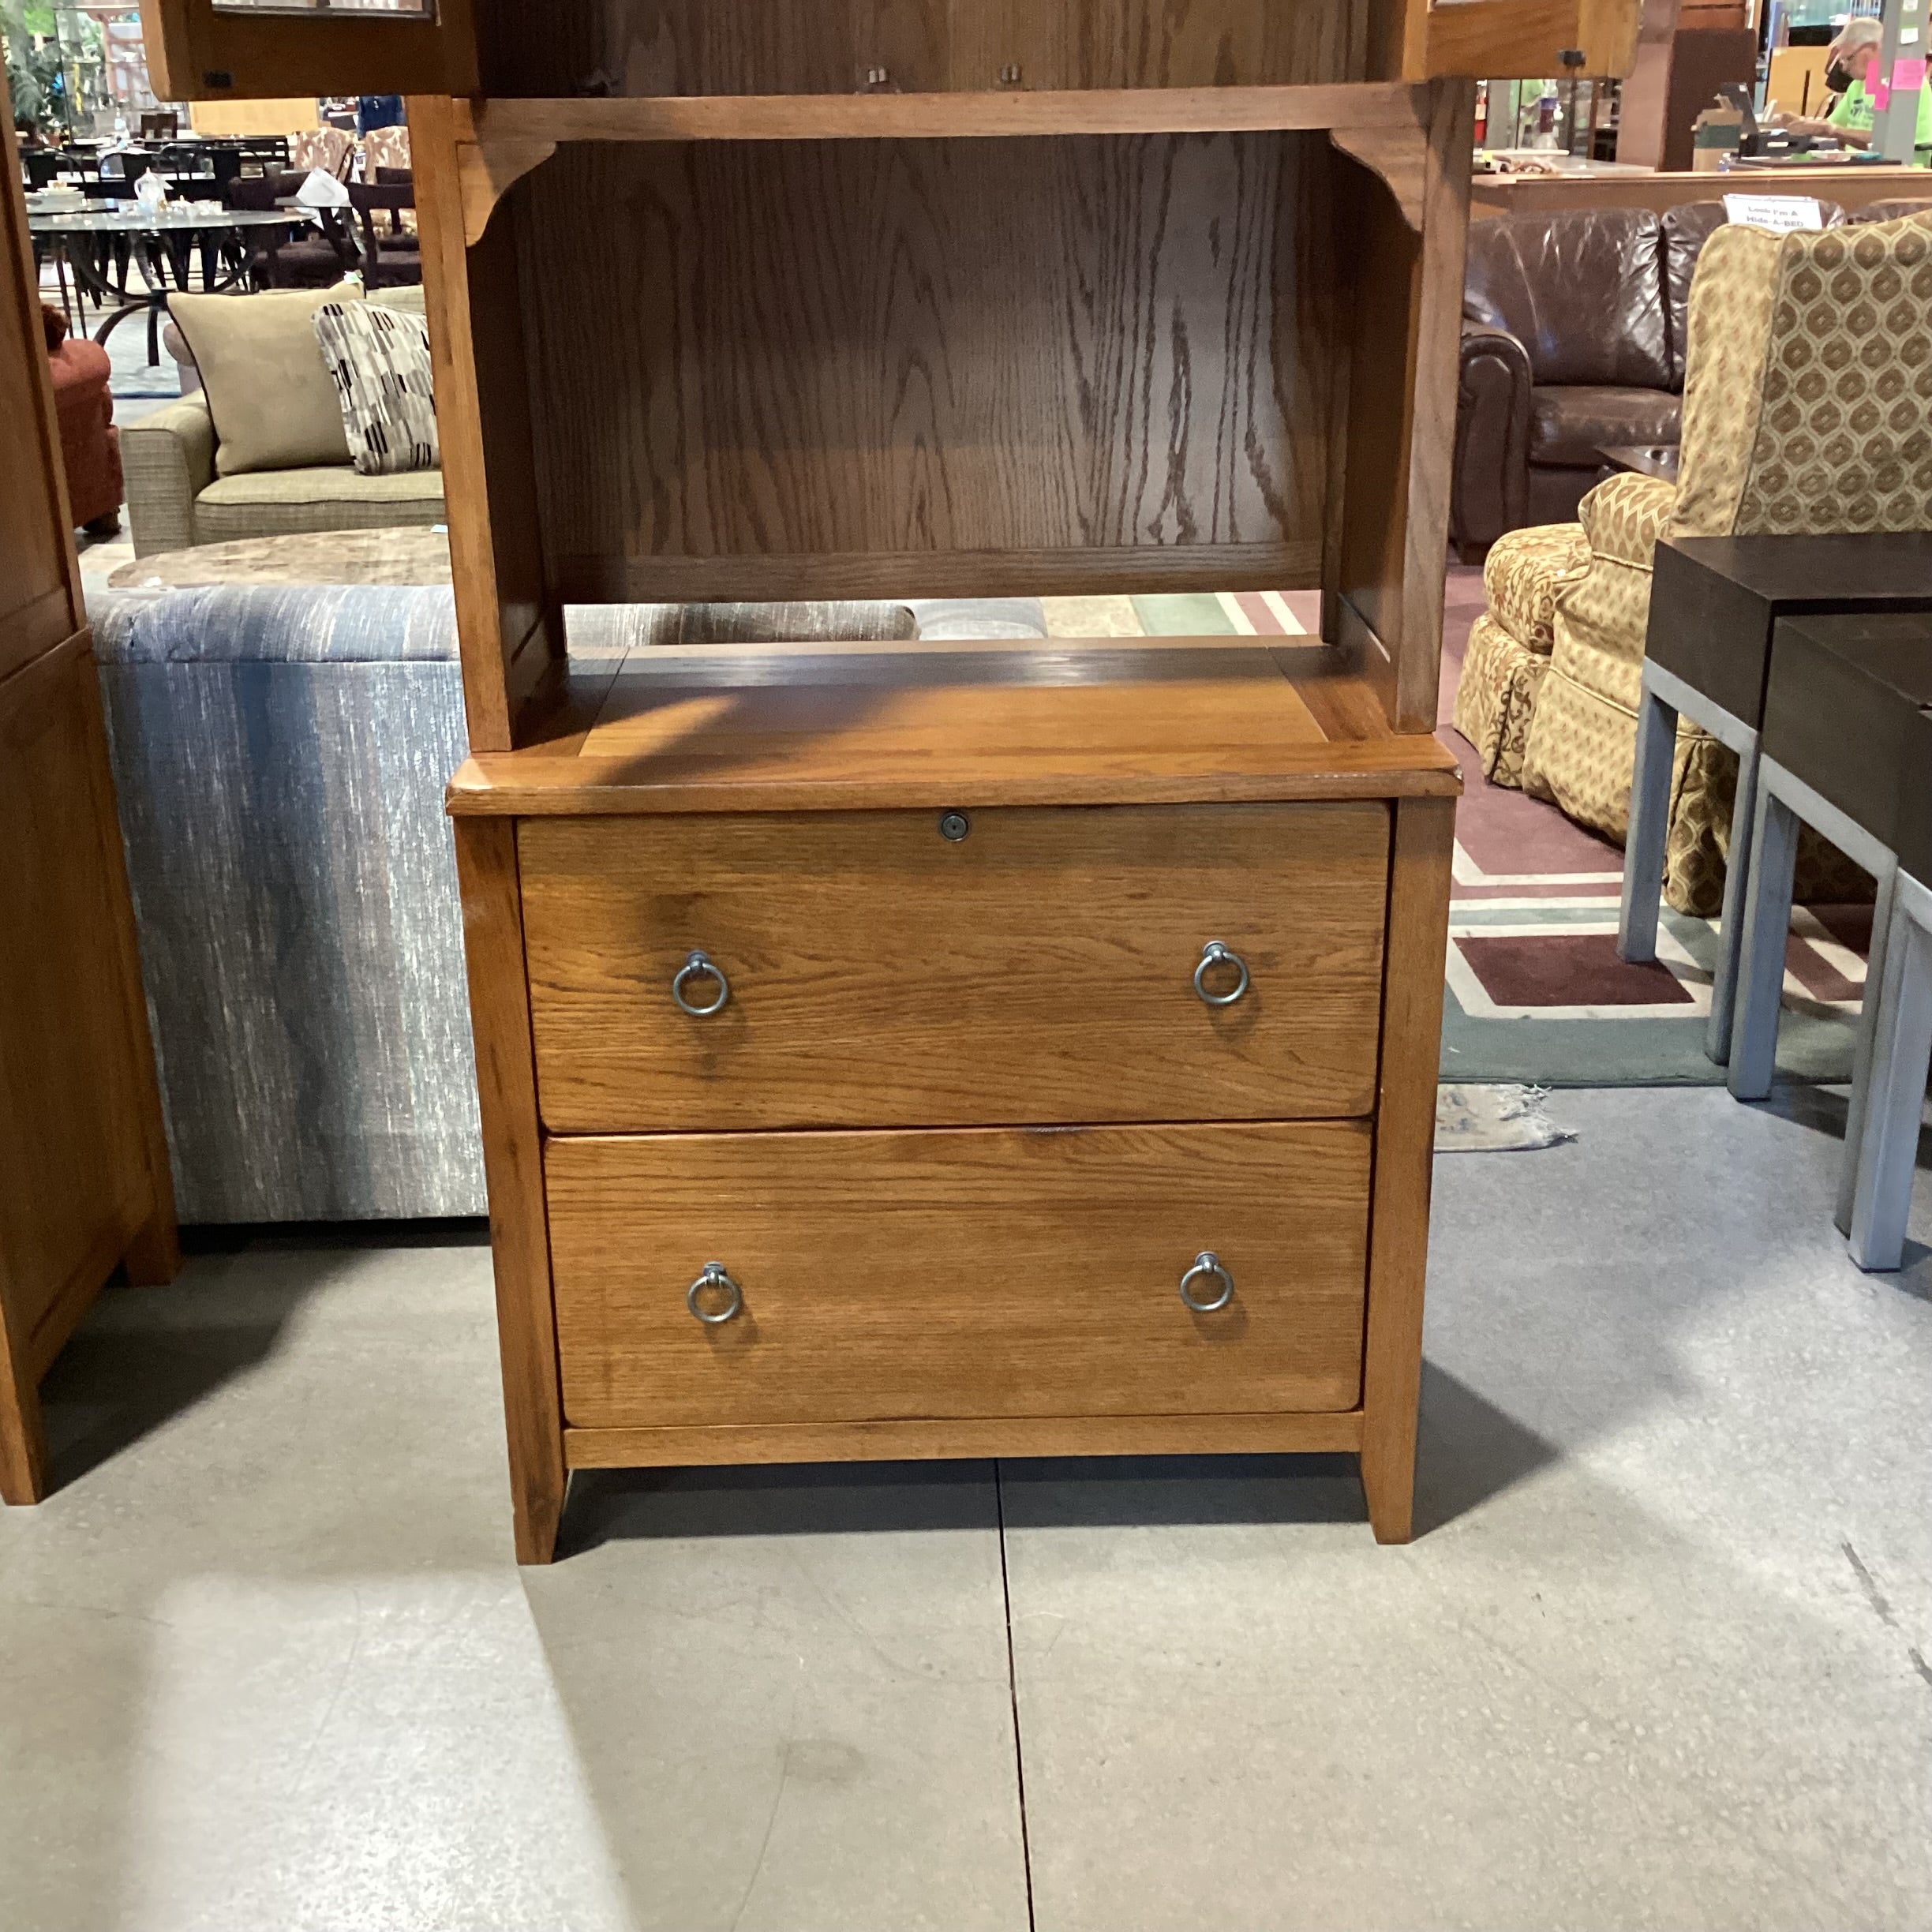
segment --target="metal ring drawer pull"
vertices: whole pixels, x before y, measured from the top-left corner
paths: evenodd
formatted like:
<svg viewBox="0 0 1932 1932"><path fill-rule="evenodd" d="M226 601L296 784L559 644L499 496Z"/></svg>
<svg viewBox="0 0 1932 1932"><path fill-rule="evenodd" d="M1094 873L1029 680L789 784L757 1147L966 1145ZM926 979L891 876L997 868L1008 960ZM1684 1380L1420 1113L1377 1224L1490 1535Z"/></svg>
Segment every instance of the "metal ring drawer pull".
<svg viewBox="0 0 1932 1932"><path fill-rule="evenodd" d="M717 1326L731 1321L743 1308L743 1291L719 1262L707 1262L699 1275L691 1284L686 1297L688 1309L701 1323ZM725 1298L721 1305L707 1312L700 1299L714 1291L722 1292Z"/></svg>
<svg viewBox="0 0 1932 1932"><path fill-rule="evenodd" d="M1251 977L1244 960L1219 940L1212 940L1204 945L1202 957L1193 974L1193 987L1202 1001L1211 1006L1226 1007L1239 1001L1249 990ZM1231 965L1238 975L1237 982L1231 991L1219 994L1209 992L1205 983L1205 976L1211 968L1222 964Z"/></svg>
<svg viewBox="0 0 1932 1932"><path fill-rule="evenodd" d="M684 1013L702 1018L717 1013L726 1005L731 995L728 981L721 969L702 950L693 950L673 979L671 988L675 1002ZM707 977L717 981L717 996L710 1005L696 1005L685 997L684 987L690 980Z"/></svg>
<svg viewBox="0 0 1932 1932"><path fill-rule="evenodd" d="M1180 1297L1190 1310L1203 1314L1216 1312L1227 1306L1234 1294L1234 1282L1231 1275L1213 1252L1204 1251L1197 1255L1193 1264L1181 1277L1179 1288ZM1198 1300L1190 1290L1190 1285L1199 1277L1214 1276L1220 1284L1219 1294L1212 1300Z"/></svg>

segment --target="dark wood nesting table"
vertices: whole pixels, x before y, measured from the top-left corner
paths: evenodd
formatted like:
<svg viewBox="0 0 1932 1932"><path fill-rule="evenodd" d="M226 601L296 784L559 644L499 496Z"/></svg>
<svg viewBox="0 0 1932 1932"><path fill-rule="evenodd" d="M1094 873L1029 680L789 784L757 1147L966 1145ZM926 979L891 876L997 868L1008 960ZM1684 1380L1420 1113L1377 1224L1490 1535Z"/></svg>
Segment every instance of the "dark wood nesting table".
<svg viewBox="0 0 1932 1932"><path fill-rule="evenodd" d="M1765 693L1751 878L1744 911L1733 1084L1768 1089L1773 1072L1799 828L1814 826L1873 874L1878 884L1859 1046L1837 1219L1861 1268L1890 1271L1900 1266L1932 1043L1932 613L1795 616L1777 623Z"/></svg>
<svg viewBox="0 0 1932 1932"><path fill-rule="evenodd" d="M1678 717L1688 717L1739 755L1739 770L1706 1052L1719 1065L1730 1061L1730 1089L1738 1099L1762 1099L1769 1091L1777 1002L1772 1005L1773 1046L1742 1065L1732 1048L1739 971L1738 931L1751 867L1766 686L1772 674L1774 635L1780 619L1829 613L1932 612L1932 533L1682 538L1656 545L1625 868L1619 951L1627 960L1653 960Z"/></svg>

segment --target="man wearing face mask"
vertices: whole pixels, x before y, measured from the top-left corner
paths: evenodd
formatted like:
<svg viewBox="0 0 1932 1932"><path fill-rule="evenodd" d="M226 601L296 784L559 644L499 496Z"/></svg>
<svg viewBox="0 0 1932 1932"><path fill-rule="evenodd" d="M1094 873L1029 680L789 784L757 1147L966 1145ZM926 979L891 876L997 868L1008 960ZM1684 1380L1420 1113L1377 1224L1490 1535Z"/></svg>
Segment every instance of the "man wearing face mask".
<svg viewBox="0 0 1932 1932"><path fill-rule="evenodd" d="M1870 147L1875 107L1867 88L1880 62L1883 30L1878 20L1863 17L1849 20L1831 44L1827 54L1827 85L1837 98L1823 118L1778 115L1775 123L1797 133L1834 137L1848 147L1865 148ZM1920 88L1914 147L1921 159L1932 146L1932 80Z"/></svg>

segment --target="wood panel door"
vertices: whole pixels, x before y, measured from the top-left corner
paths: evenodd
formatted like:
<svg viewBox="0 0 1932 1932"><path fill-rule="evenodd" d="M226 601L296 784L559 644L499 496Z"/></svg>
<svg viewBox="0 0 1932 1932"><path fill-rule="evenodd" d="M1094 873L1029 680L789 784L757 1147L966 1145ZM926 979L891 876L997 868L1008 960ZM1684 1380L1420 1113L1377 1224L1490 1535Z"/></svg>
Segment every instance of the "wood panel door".
<svg viewBox="0 0 1932 1932"><path fill-rule="evenodd" d="M47 1367L118 1264L137 1282L166 1282L178 1265L171 1187L91 638L86 628L6 88L0 79L0 421L9 425L9 462L0 466L0 1498L10 1504L38 1501L47 1479L37 1386Z"/></svg>
<svg viewBox="0 0 1932 1932"><path fill-rule="evenodd" d="M356 0L354 6L330 6L329 0L139 0L151 77L156 95L164 100L277 99L303 93L330 96L376 93L460 95L477 91L474 0Z"/></svg>

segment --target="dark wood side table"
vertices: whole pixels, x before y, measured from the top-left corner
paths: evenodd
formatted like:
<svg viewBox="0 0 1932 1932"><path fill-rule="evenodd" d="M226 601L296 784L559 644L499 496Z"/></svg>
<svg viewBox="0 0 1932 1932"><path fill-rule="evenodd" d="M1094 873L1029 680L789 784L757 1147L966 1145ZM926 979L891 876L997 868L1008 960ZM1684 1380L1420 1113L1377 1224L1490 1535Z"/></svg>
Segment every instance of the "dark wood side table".
<svg viewBox="0 0 1932 1932"><path fill-rule="evenodd" d="M1732 1088L1768 1092L1773 1069L1799 825L1814 826L1874 874L1879 885L1837 1219L1861 1268L1889 1271L1900 1267L1932 1041L1932 613L1787 617L1777 625L1763 706L1751 878L1743 915L1737 1027L1732 1062Z"/></svg>
<svg viewBox="0 0 1932 1932"><path fill-rule="evenodd" d="M1678 718L1687 717L1739 755L1739 773L1705 1052L1719 1065L1730 1059L1738 972L1737 930L1749 878L1759 766L1759 739L1776 625L1784 616L1837 612L1932 612L1932 533L1687 538L1660 541L1656 549L1624 874L1619 952L1626 960L1653 960ZM1739 1099L1764 1098L1770 1076L1741 1078L1734 1063L1730 1088Z"/></svg>
<svg viewBox="0 0 1932 1932"><path fill-rule="evenodd" d="M1597 452L1612 470L1649 476L1673 484L1678 480L1681 447L1676 444L1600 446Z"/></svg>

